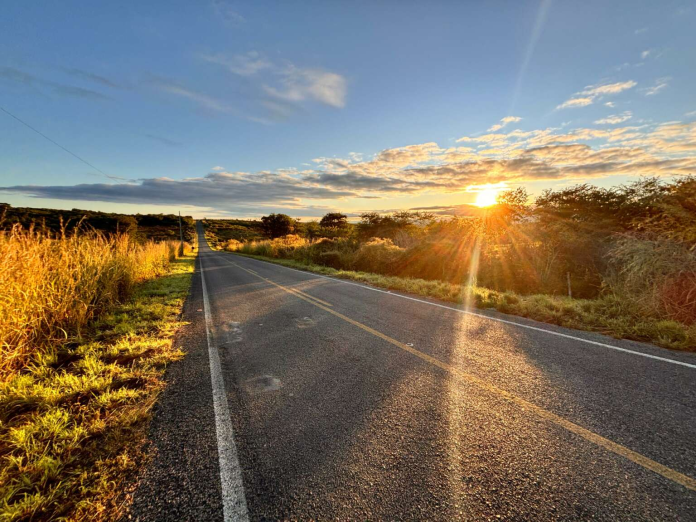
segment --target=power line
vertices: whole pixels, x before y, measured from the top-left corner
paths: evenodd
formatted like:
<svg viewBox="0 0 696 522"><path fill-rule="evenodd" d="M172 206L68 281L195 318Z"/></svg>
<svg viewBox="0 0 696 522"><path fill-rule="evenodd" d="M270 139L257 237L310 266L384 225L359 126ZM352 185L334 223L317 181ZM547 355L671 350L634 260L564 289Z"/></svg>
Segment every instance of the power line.
<svg viewBox="0 0 696 522"><path fill-rule="evenodd" d="M60 148L82 162L106 177L113 180L127 180L125 178L109 175L79 156L58 143L15 115L11 113L1 106L0 109L8 115L24 125L47 140Z"/></svg>

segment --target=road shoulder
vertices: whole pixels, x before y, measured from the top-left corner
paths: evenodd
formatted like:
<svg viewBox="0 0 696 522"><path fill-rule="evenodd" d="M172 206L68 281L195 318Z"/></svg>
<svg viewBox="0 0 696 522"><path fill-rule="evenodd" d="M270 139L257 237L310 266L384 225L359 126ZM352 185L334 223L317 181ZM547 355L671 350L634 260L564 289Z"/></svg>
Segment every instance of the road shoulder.
<svg viewBox="0 0 696 522"><path fill-rule="evenodd" d="M149 433L149 453L151 460L140 474L128 519L142 521L159 520L213 520L222 518L221 496L211 388L201 285L200 259L198 257L189 297L184 306L184 320L188 323L176 336L175 345L185 353L185 358L169 366L165 378L168 385L156 405Z"/></svg>

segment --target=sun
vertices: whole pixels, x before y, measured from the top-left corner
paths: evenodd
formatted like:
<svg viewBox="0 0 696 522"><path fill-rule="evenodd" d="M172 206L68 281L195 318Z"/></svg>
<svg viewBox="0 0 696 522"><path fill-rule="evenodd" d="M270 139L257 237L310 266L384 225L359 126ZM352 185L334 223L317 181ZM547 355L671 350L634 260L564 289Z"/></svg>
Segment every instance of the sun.
<svg viewBox="0 0 696 522"><path fill-rule="evenodd" d="M491 206L496 204L496 199L500 191L497 189L486 189L478 192L474 204L479 207L486 207Z"/></svg>

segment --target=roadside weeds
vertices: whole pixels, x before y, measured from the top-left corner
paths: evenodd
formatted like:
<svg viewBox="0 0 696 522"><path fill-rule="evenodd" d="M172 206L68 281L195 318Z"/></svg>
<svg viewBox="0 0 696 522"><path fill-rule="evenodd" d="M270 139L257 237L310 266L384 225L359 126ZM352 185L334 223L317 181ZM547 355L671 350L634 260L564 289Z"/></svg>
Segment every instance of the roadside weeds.
<svg viewBox="0 0 696 522"><path fill-rule="evenodd" d="M138 284L132 299L115 307L87 326L75 342L67 343L51 358L44 360L0 383L0 521L21 520L115 520L123 513L129 503L133 477L146 458L144 447L151 410L165 384L163 378L167 364L183 357L183 352L172 347L173 336L183 324L180 316L194 269L195 253L171 262L167 275Z"/></svg>

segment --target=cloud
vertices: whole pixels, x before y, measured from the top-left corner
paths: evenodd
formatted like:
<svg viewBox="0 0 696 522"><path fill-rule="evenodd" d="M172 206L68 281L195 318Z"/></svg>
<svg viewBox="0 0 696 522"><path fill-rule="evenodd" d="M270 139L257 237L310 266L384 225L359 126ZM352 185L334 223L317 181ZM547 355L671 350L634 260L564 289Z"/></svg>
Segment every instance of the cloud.
<svg viewBox="0 0 696 522"><path fill-rule="evenodd" d="M210 96L185 87L173 81L159 78L151 81L151 84L162 91L170 94L188 99L207 109L217 112L228 113L234 113L238 112L234 108L223 101Z"/></svg>
<svg viewBox="0 0 696 522"><path fill-rule="evenodd" d="M617 94L632 88L638 84L634 80L629 81L587 86L584 90L577 93L570 99L555 108L560 109L580 107L586 106L592 104L595 100L600 99L604 96Z"/></svg>
<svg viewBox="0 0 696 522"><path fill-rule="evenodd" d="M613 125L625 122L632 118L632 111L626 111L621 114L608 116L608 117L597 120L593 123L603 125Z"/></svg>
<svg viewBox="0 0 696 522"><path fill-rule="evenodd" d="M658 93L662 90L667 87L671 78L669 77L664 77L656 80L655 85L651 87L647 88L642 91L646 96L652 96Z"/></svg>
<svg viewBox="0 0 696 522"><path fill-rule="evenodd" d="M167 138L152 134L144 134L144 136L161 143L171 147L178 148L184 145L181 143Z"/></svg>
<svg viewBox="0 0 696 522"><path fill-rule="evenodd" d="M568 100L555 108L559 109L581 107L589 105L593 103L593 99L589 97L583 97L581 98L573 98Z"/></svg>
<svg viewBox="0 0 696 522"><path fill-rule="evenodd" d="M643 51L641 54L641 59L645 60L651 53L651 50L650 49Z"/></svg>
<svg viewBox="0 0 696 522"><path fill-rule="evenodd" d="M665 176L684 175L696 172L696 122L669 122L636 126L620 126L613 120L609 128L551 128L488 133L481 136L466 136L457 140L467 146L444 148L433 141L382 150L369 157L354 153L345 158L316 158L303 171L293 168L255 172L229 172L218 166L205 176L178 180L166 178L145 178L134 184L86 184L71 186L39 186L23 185L0 188L2 192L25 194L39 198L167 205L192 205L224 211L231 209L240 214L257 214L266 208L302 209L311 208L317 209L327 200L406 197L421 194L450 194L466 192L485 185L505 183L510 186L532 182L567 181L585 181L612 176Z"/></svg>
<svg viewBox="0 0 696 522"><path fill-rule="evenodd" d="M251 51L245 54L238 54L231 57L227 57L223 54L211 55L203 55L202 59L208 62L221 65L234 74L242 76L252 76L265 69L269 69L273 67L272 63L256 51Z"/></svg>
<svg viewBox="0 0 696 522"><path fill-rule="evenodd" d="M632 88L638 84L634 81L630 80L631 81L620 82L595 86L590 86L580 93L585 94L593 98L598 96L610 94L616 94Z"/></svg>
<svg viewBox="0 0 696 522"><path fill-rule="evenodd" d="M614 108L615 107L615 103L613 102L608 102L604 103L605 106L610 108Z"/></svg>
<svg viewBox="0 0 696 522"><path fill-rule="evenodd" d="M283 174L264 172L253 174L237 172L210 173L206 177L181 180L174 180L167 178L155 178L145 179L136 184L83 184L71 186L17 186L0 189L7 192L28 194L35 197L69 200L94 201L143 204L213 206L224 209L231 205L286 204L296 204L299 198L322 199L355 196L354 192L320 187Z"/></svg>
<svg viewBox="0 0 696 522"><path fill-rule="evenodd" d="M232 3L224 0L213 0L212 5L214 12L220 19L228 25L234 27L238 27L246 23L246 19L234 9Z"/></svg>
<svg viewBox="0 0 696 522"><path fill-rule="evenodd" d="M505 127L509 124L518 122L523 119L520 117L512 116L508 116L501 119L499 123L492 126L487 131L496 131L501 129Z"/></svg>
<svg viewBox="0 0 696 522"><path fill-rule="evenodd" d="M119 89L124 87L105 77L80 69L74 68L64 68L63 70L68 74L78 78L96 83L107 87Z"/></svg>
<svg viewBox="0 0 696 522"><path fill-rule="evenodd" d="M256 102L267 112L268 117L256 118L265 123L286 119L298 109L300 104L306 101L312 101L338 108L346 107L347 83L345 77L335 72L317 68L302 68L291 63L275 64L256 50L247 53L228 56L221 54L201 56L204 61L222 66L235 75L248 78L265 96Z"/></svg>
<svg viewBox="0 0 696 522"><path fill-rule="evenodd" d="M49 89L53 93L60 96L65 96L93 100L109 100L109 97L101 93L92 90L42 79L31 74L11 67L0 67L0 80L4 80L24 85L24 86Z"/></svg>
<svg viewBox="0 0 696 522"><path fill-rule="evenodd" d="M347 83L344 77L336 73L317 69L304 69L290 65L280 73L281 77L278 86L264 85L263 89L270 96L283 100L294 102L299 102L309 99L338 108L344 108L346 101Z"/></svg>

